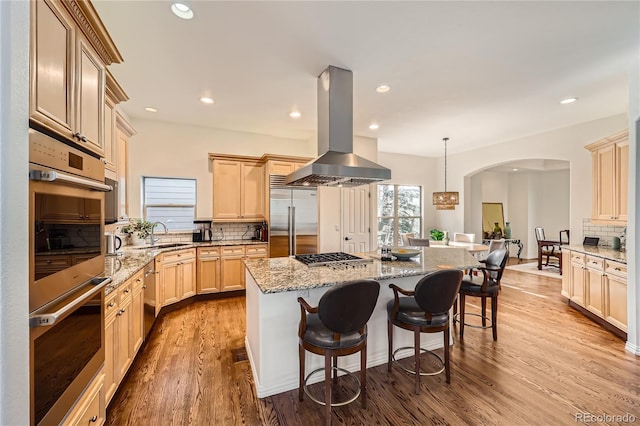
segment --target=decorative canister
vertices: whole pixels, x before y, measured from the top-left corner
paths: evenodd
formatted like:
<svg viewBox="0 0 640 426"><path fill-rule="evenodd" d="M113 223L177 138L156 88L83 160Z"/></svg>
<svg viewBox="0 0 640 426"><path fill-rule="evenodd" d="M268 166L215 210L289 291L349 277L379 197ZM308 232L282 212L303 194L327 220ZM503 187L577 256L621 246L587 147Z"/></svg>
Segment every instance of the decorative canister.
<svg viewBox="0 0 640 426"><path fill-rule="evenodd" d="M505 222L504 235L504 236L506 239L510 239L511 237L511 231L510 222Z"/></svg>

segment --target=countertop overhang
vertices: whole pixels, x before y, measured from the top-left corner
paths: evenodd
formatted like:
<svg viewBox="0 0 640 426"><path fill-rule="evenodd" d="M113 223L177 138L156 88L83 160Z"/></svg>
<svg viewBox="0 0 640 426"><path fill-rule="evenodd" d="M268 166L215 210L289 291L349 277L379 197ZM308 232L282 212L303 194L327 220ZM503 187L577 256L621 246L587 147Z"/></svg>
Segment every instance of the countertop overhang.
<svg viewBox="0 0 640 426"><path fill-rule="evenodd" d="M586 246L584 245L570 245L568 246L562 246L563 249L574 251L614 261L623 263L627 263L626 255L626 251L622 251L617 249L613 249L609 247Z"/></svg>

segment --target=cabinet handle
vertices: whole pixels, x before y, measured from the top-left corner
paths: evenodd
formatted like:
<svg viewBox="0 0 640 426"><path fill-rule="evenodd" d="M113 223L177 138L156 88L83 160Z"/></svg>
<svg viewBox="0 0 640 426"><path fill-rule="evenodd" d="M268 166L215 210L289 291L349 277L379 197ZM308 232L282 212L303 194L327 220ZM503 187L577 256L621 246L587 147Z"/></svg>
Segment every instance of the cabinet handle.
<svg viewBox="0 0 640 426"><path fill-rule="evenodd" d="M90 422L94 423L97 422L98 417L94 415L95 416L91 417Z"/></svg>
<svg viewBox="0 0 640 426"><path fill-rule="evenodd" d="M621 271L621 269L617 267L613 269L616 271Z"/></svg>
<svg viewBox="0 0 640 426"><path fill-rule="evenodd" d="M143 284L142 289L146 289L147 287L148 286L144 285Z"/></svg>
<svg viewBox="0 0 640 426"><path fill-rule="evenodd" d="M87 141L87 140L86 136L82 135L80 135L80 139L81 141L86 143Z"/></svg>
<svg viewBox="0 0 640 426"><path fill-rule="evenodd" d="M113 301L109 303L108 306L108 307L112 307L115 306L115 301L114 303Z"/></svg>
<svg viewBox="0 0 640 426"><path fill-rule="evenodd" d="M130 291L130 289L128 288L124 290L124 293L129 293Z"/></svg>
<svg viewBox="0 0 640 426"><path fill-rule="evenodd" d="M81 135L79 132L75 132L77 133L73 133L72 136L73 138L80 139Z"/></svg>
<svg viewBox="0 0 640 426"><path fill-rule="evenodd" d="M142 281L139 277L137 280L136 278L136 282L138 283Z"/></svg>

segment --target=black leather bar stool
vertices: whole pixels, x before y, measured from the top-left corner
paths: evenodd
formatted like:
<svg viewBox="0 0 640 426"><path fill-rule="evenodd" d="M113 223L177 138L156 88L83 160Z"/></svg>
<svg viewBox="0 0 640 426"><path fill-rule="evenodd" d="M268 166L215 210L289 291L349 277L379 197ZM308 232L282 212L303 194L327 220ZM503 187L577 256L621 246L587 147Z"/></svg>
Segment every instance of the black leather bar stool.
<svg viewBox="0 0 640 426"><path fill-rule="evenodd" d="M377 281L369 280L358 280L337 285L328 290L321 298L317 307L312 307L302 298L297 299L301 308L301 319L299 325L299 365L300 371L299 398L302 402L305 393L315 402L326 406L326 424L331 425L331 412L332 406L346 405L361 396L362 406L366 408L366 361L367 323L373 313L381 287ZM331 376L332 370L336 381L338 370L352 375L349 371L338 368L337 361L339 356L351 355L359 351L361 355L360 376L360 389L350 400L337 404L331 402ZM315 370L305 377L305 350L325 357L325 401L317 400L307 392L307 382L310 376L322 370Z"/></svg>
<svg viewBox="0 0 640 426"><path fill-rule="evenodd" d="M493 341L497 340L497 320L498 298L500 287L500 283L508 258L508 251L505 247L492 251L487 257L483 266L476 269L483 271L483 280L481 284L470 281L463 281L459 293L460 309L459 307L460 338L462 341L465 326L476 328L492 328L493 336ZM481 314L466 313L465 310L466 305L465 300L466 296L481 297ZM481 326L468 323L465 322L465 315L480 316L482 322ZM487 326L486 299L491 298L491 324Z"/></svg>
<svg viewBox="0 0 640 426"><path fill-rule="evenodd" d="M400 368L415 375L415 393L420 394L420 376L435 375L441 373L444 369L446 376L446 382L450 384L449 348L450 310L458 294L463 276L463 272L459 270L442 270L430 274L422 278L417 284L414 291L410 291L402 289L393 284L388 285L394 292L394 300L389 301L387 305L388 317L388 371L391 371L391 364L397 352L411 347L404 347L393 350L393 325L414 332L414 353L415 371ZM420 347L420 333L432 333L444 331L444 361L436 354ZM420 351L429 353L438 359L443 365L442 369L433 373L424 373L420 371ZM410 297L399 297L400 293Z"/></svg>

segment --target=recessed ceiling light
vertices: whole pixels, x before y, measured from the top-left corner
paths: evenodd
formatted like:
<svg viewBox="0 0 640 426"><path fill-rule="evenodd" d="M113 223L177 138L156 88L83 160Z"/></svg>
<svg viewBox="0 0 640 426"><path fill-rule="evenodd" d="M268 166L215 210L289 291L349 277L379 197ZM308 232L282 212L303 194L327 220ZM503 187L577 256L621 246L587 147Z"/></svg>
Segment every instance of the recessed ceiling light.
<svg viewBox="0 0 640 426"><path fill-rule="evenodd" d="M518 171L518 168L512 168L512 171Z"/></svg>
<svg viewBox="0 0 640 426"><path fill-rule="evenodd" d="M185 4L180 2L175 2L177 3L173 3L171 7L171 11L177 16L183 19L188 20L193 18L194 14L190 7Z"/></svg>
<svg viewBox="0 0 640 426"><path fill-rule="evenodd" d="M213 104L214 102L215 101L211 98L207 97L202 97L201 96L200 101L206 104Z"/></svg>
<svg viewBox="0 0 640 426"><path fill-rule="evenodd" d="M371 130L375 130L379 129L379 125L375 123L371 123L373 124L369 125L369 129Z"/></svg>
<svg viewBox="0 0 640 426"><path fill-rule="evenodd" d="M391 86L384 84L377 87L376 90L379 93L385 93L389 91Z"/></svg>
<svg viewBox="0 0 640 426"><path fill-rule="evenodd" d="M566 98L560 101L561 104L569 104L574 102L577 101L578 98L576 97L568 97L570 98Z"/></svg>
<svg viewBox="0 0 640 426"><path fill-rule="evenodd" d="M289 115L290 117L296 119L301 117L301 113L298 111L293 111L289 113Z"/></svg>
<svg viewBox="0 0 640 426"><path fill-rule="evenodd" d="M156 113L158 110L156 108L150 107L145 107L144 109L149 112Z"/></svg>

